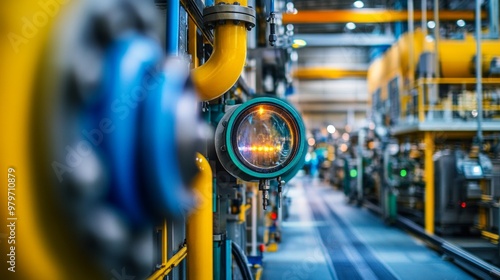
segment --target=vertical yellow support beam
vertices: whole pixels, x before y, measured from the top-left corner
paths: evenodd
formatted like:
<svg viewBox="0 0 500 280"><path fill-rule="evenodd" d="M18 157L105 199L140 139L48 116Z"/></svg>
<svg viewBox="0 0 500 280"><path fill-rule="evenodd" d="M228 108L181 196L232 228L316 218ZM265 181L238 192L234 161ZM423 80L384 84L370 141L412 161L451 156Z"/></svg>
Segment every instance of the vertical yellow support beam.
<svg viewBox="0 0 500 280"><path fill-rule="evenodd" d="M189 247L189 253L187 257L187 268L188 280L203 280L212 279L213 275L213 223L212 200L212 170L206 158L202 154L197 154L196 162L200 172L194 179L194 190L199 200L198 205L188 217L187 222L187 244Z"/></svg>
<svg viewBox="0 0 500 280"><path fill-rule="evenodd" d="M419 122L424 122L425 120L424 100L424 95L426 91L426 86L425 82L420 83L419 81L418 86L418 114Z"/></svg>
<svg viewBox="0 0 500 280"><path fill-rule="evenodd" d="M478 210L478 225L479 229L483 230L487 229L488 221L487 213L487 209L484 207L480 206ZM483 196L483 198L485 194L489 193L487 189L486 181L485 180L481 180L480 182L480 186Z"/></svg>
<svg viewBox="0 0 500 280"><path fill-rule="evenodd" d="M435 205L435 197L434 174L434 164L433 160L434 148L434 136L432 132L425 132L424 138L425 148L424 158L425 162L425 220L425 228L426 232L430 234L434 234L434 227Z"/></svg>
<svg viewBox="0 0 500 280"><path fill-rule="evenodd" d="M168 259L168 234L167 229L168 231L167 225L167 221L165 218L163 222L162 235L162 263L166 263Z"/></svg>

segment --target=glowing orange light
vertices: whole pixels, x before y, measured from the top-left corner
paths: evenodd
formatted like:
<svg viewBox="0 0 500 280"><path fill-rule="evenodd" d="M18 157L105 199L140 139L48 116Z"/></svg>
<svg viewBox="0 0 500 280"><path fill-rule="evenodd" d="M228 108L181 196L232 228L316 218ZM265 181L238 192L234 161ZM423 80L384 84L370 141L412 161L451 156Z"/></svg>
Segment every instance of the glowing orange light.
<svg viewBox="0 0 500 280"><path fill-rule="evenodd" d="M341 143L340 149L342 152L346 152L348 149L348 148L347 144L343 143L342 145Z"/></svg>
<svg viewBox="0 0 500 280"><path fill-rule="evenodd" d="M259 113L261 116L264 112L264 110L262 106L260 106L259 109Z"/></svg>

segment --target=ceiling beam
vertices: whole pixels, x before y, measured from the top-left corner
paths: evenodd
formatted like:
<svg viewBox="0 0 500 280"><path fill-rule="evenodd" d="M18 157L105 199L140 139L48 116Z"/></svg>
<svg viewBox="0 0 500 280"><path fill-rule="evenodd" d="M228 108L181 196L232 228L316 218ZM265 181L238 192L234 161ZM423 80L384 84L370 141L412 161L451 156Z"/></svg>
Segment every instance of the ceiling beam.
<svg viewBox="0 0 500 280"><path fill-rule="evenodd" d="M349 111L358 112L366 112L369 107L366 102L362 103L350 103L341 102L337 103L297 103L297 107L301 112L306 113L315 113L319 114L324 113L347 112Z"/></svg>
<svg viewBox="0 0 500 280"><path fill-rule="evenodd" d="M380 23L406 21L408 20L408 11L400 10L374 9L358 9L354 10L306 10L300 11L295 14L283 14L283 24L316 24L339 23L353 22L356 23ZM475 19L474 12L473 10L458 11L459 10L439 10L439 19L442 21L449 21L461 19L471 21ZM422 16L421 11L414 11L414 21L421 20ZM427 19L431 21L434 17L433 11L427 11ZM486 12L482 12L482 18L486 18Z"/></svg>
<svg viewBox="0 0 500 280"><path fill-rule="evenodd" d="M293 37L304 40L307 44L307 47L315 47L330 46L334 47L349 46L353 46L366 47L375 46L392 45L396 40L394 35L373 34L364 33L360 34L312 34L298 33Z"/></svg>
<svg viewBox="0 0 500 280"><path fill-rule="evenodd" d="M306 68L299 68L293 71L293 77L302 80L318 80L333 79L354 78L366 78L367 72L366 70L356 70L342 69L322 67L310 67Z"/></svg>

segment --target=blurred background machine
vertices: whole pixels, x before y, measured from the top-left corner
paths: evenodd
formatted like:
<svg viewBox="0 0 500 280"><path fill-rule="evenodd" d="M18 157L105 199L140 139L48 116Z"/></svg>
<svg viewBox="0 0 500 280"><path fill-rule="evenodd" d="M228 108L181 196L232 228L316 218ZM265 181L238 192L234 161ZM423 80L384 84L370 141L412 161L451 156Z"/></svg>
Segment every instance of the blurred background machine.
<svg viewBox="0 0 500 280"><path fill-rule="evenodd" d="M498 28L498 1L490 1L483 6L487 12L487 24L478 19L472 33L455 31L445 19L432 21L432 27L425 20L420 27L410 17L397 41L371 63L367 73L368 89L371 96L371 111L365 125L358 126L348 137L333 137L333 145L344 160L344 169L337 159L332 162L331 181L334 185L345 190L349 201L363 202L380 212L387 222L405 224L431 239L438 235L454 241L459 246L498 265L498 201L494 195L500 187L498 183L498 145L500 137L499 101L500 83L496 68L500 47ZM348 174L357 175L357 180L346 180ZM434 19L439 18L439 10L435 7ZM492 243L481 242L477 240L487 240ZM441 246L442 242L433 242ZM349 140L344 144L337 144Z"/></svg>

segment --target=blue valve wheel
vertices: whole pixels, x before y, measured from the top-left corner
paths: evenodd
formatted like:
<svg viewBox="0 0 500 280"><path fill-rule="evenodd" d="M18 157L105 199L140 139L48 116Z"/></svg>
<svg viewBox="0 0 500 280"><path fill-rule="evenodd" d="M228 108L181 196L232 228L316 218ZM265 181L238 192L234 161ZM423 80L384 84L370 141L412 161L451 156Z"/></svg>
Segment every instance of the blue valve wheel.
<svg viewBox="0 0 500 280"><path fill-rule="evenodd" d="M95 261L104 273L127 265L127 271L140 278L149 274L155 260L137 257L133 247L144 254L153 256L151 230L160 218L182 218L194 204L189 189L190 181L196 173L195 156L201 141L198 104L189 77L188 63L169 59L167 63L159 42L147 34L153 34L154 17L144 12L148 9L143 1L123 0L83 0L76 3L75 10L64 18L65 34L58 34L48 43L44 57L40 64L36 98L33 102L33 139L37 140L33 146L34 160L33 165L42 188L36 190L42 220L55 221L45 228L46 236L53 239L51 245L57 252L67 252L79 247L88 253L87 261Z"/></svg>

